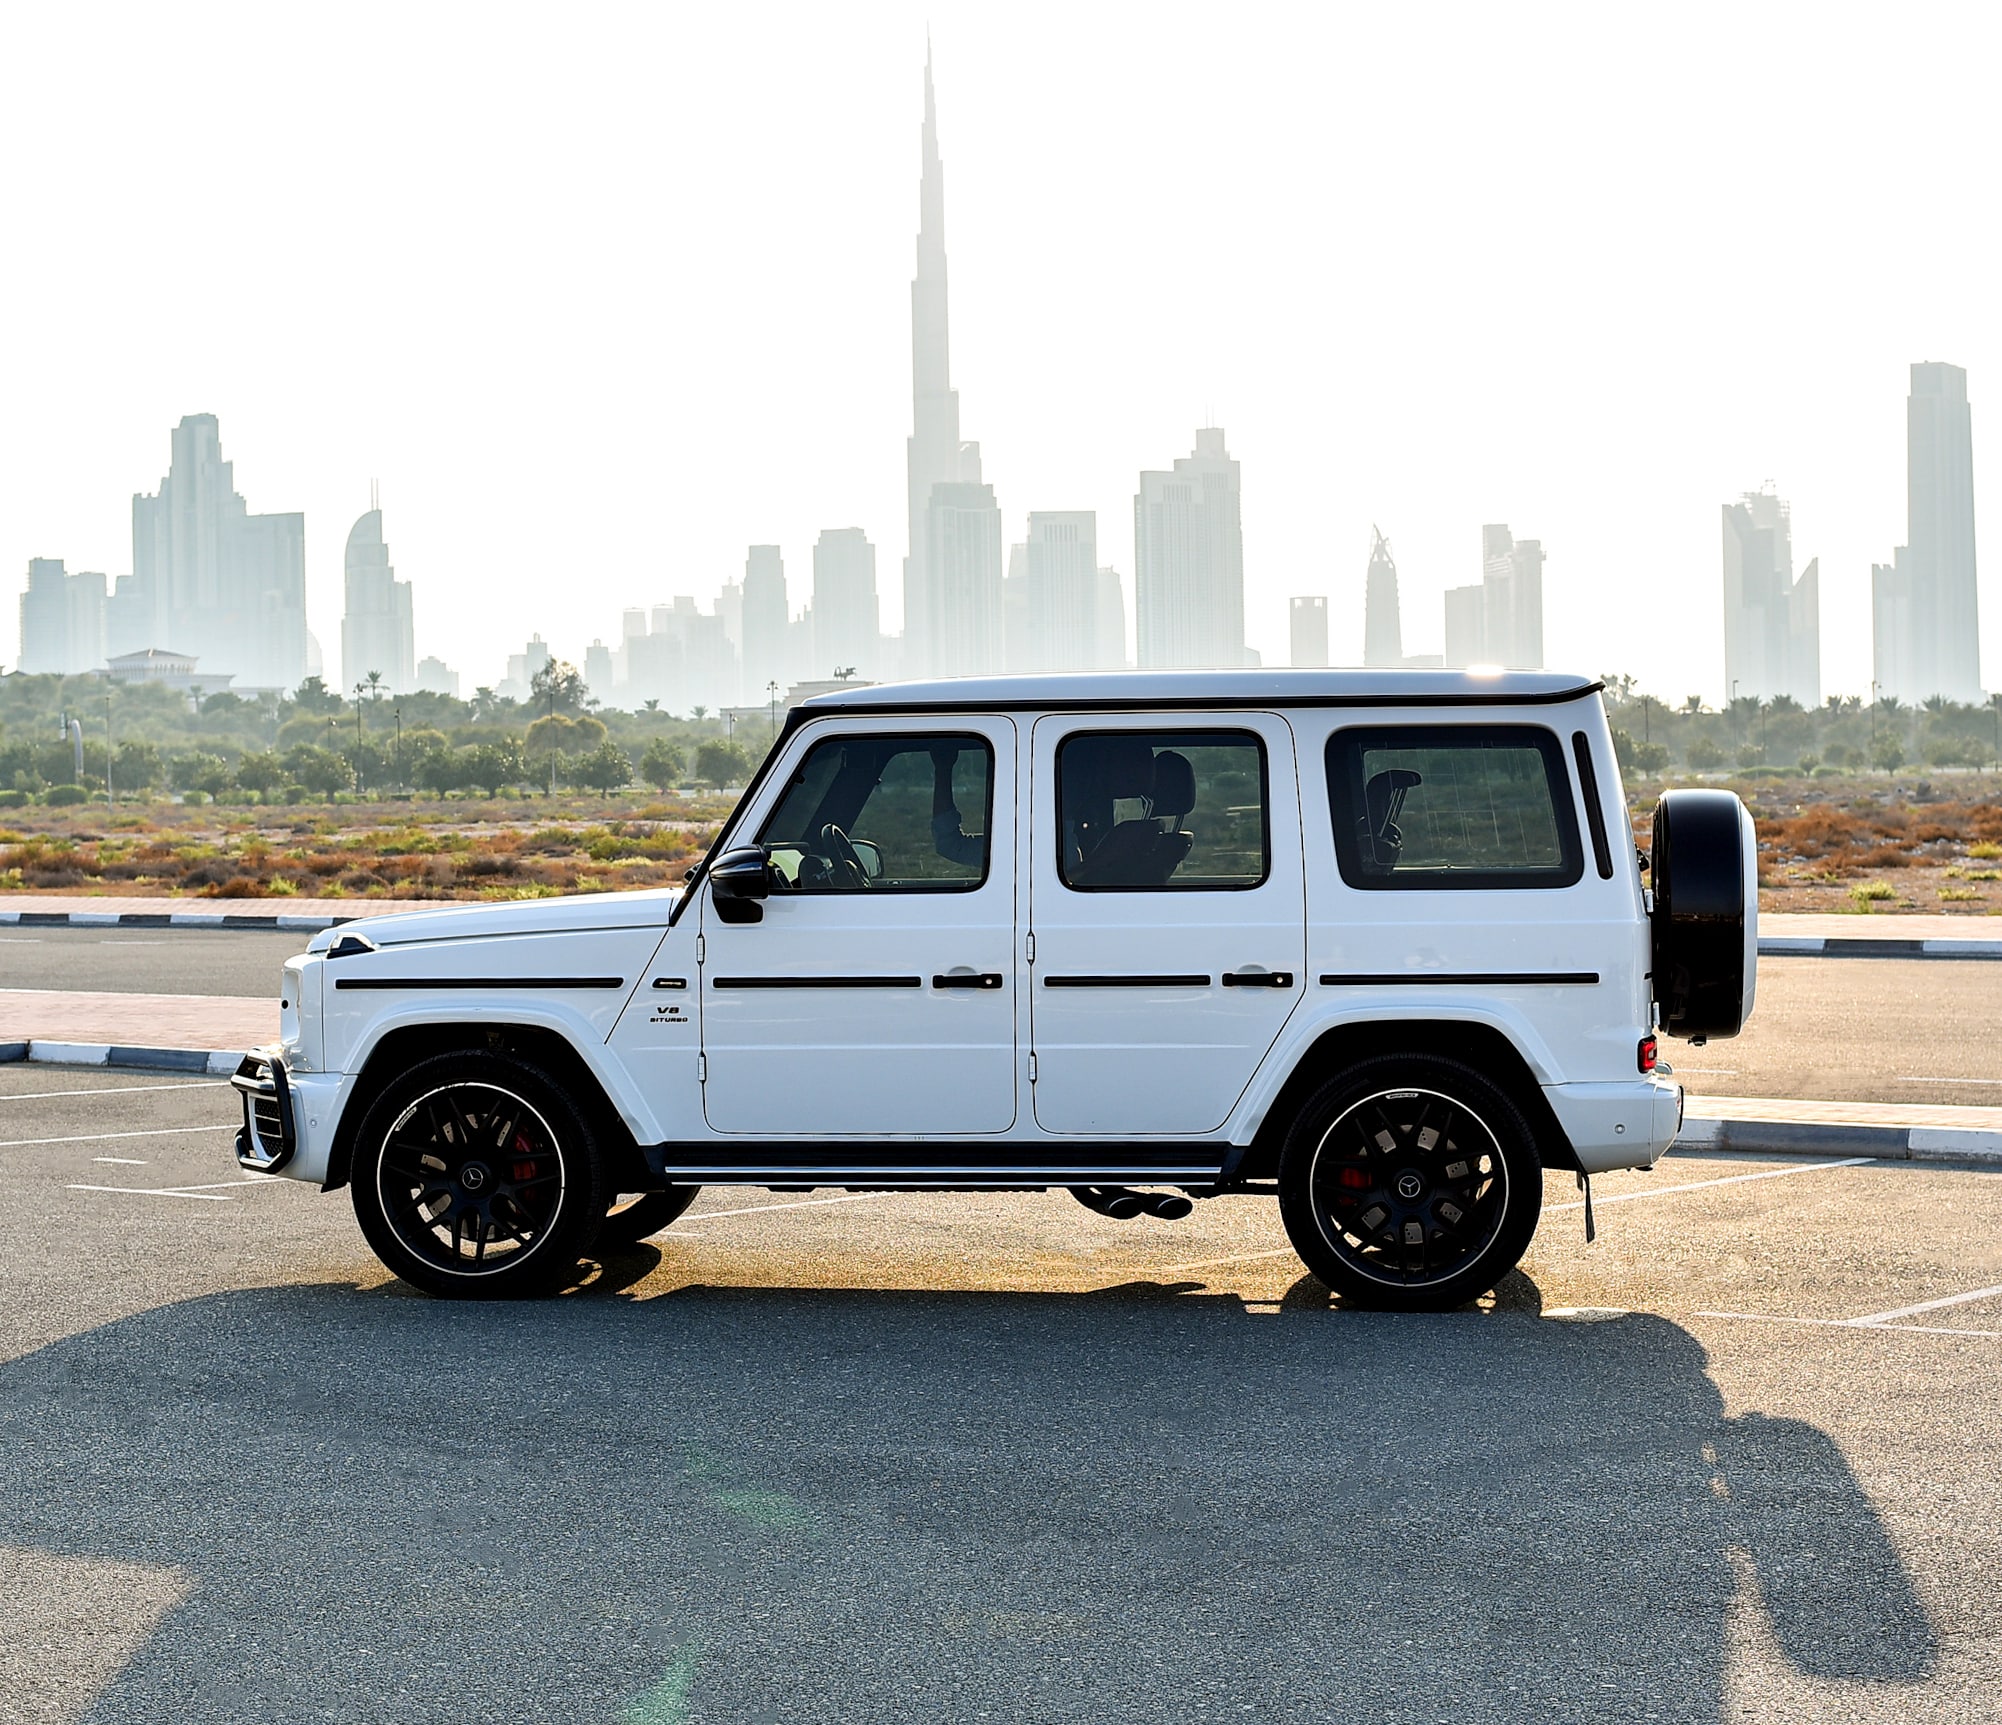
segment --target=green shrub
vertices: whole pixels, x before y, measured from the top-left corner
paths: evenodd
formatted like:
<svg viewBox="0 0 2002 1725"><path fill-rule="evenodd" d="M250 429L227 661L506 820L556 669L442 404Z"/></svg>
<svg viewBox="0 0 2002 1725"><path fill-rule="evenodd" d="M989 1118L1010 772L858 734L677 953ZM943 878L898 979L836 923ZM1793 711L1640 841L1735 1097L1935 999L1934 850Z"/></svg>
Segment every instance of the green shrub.
<svg viewBox="0 0 2002 1725"><path fill-rule="evenodd" d="M33 800L31 794L25 790L9 789L0 791L0 808L17 808L25 806Z"/></svg>
<svg viewBox="0 0 2002 1725"><path fill-rule="evenodd" d="M61 784L50 787L43 795L44 804L54 807L68 807L82 804L90 800L91 792L84 787L74 784Z"/></svg>

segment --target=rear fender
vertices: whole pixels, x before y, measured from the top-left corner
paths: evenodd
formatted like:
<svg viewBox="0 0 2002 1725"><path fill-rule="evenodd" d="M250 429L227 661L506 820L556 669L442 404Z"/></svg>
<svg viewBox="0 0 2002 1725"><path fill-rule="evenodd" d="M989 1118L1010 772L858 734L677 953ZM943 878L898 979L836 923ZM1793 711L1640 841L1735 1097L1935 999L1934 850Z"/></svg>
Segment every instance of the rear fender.
<svg viewBox="0 0 2002 1725"><path fill-rule="evenodd" d="M1575 1150L1543 1093L1544 1075L1552 1071L1547 1049L1527 1034L1527 1026L1498 1026L1484 1014L1429 1005L1406 1013L1361 1010L1332 1023L1324 1021L1284 1061L1269 1061L1258 1082L1270 1085L1255 1113L1243 1110L1240 1121L1247 1133L1236 1159L1225 1164L1228 1179L1268 1179L1276 1174L1280 1145L1302 1103L1326 1080L1359 1060L1382 1054L1418 1053L1442 1056L1470 1064L1507 1090L1531 1125L1544 1166L1575 1171L1578 1165ZM1527 1048L1514 1038L1523 1033Z"/></svg>

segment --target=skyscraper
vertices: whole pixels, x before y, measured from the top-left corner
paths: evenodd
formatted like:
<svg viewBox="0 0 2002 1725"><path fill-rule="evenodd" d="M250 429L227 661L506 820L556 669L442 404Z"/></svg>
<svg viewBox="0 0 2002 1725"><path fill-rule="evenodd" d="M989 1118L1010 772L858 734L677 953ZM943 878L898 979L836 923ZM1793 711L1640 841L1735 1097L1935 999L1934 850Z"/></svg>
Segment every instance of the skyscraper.
<svg viewBox="0 0 2002 1725"><path fill-rule="evenodd" d="M1488 524L1482 528L1483 576L1480 585L1447 590L1445 597L1445 664L1452 666L1491 664L1514 669L1540 669L1543 665L1542 549L1539 540L1516 541L1505 524Z"/></svg>
<svg viewBox="0 0 2002 1725"><path fill-rule="evenodd" d="M345 602L342 629L342 689L350 691L372 672L379 673L389 693L402 694L417 688L411 584L396 579L384 538L380 507L373 507L354 522L345 547Z"/></svg>
<svg viewBox="0 0 2002 1725"><path fill-rule="evenodd" d="M1025 567L1030 649L1036 670L1061 671L1090 669L1097 665L1099 648L1097 613L1099 590L1095 511L1030 512L1025 545Z"/></svg>
<svg viewBox="0 0 2002 1725"><path fill-rule="evenodd" d="M812 598L813 660L808 673L813 679L832 677L837 670L853 670L865 679L877 679L881 670L881 637L875 549L861 528L823 529L814 548Z"/></svg>
<svg viewBox="0 0 2002 1725"><path fill-rule="evenodd" d="M1964 368L1931 362L1912 365L1908 413L1908 535L1890 564L1872 567L1875 677L1882 693L1918 702L1937 694L1969 704L1981 700L1970 420Z"/></svg>
<svg viewBox="0 0 2002 1725"><path fill-rule="evenodd" d="M20 656L16 669L24 673L71 675L100 669L106 664L106 577L100 573L66 573L62 559L30 559L27 586L20 600Z"/></svg>
<svg viewBox="0 0 2002 1725"><path fill-rule="evenodd" d="M1326 668L1330 663L1327 600L1322 596L1300 596L1289 599L1289 624L1290 664L1296 668Z"/></svg>
<svg viewBox="0 0 2002 1725"><path fill-rule="evenodd" d="M939 487L981 487L980 446L961 440L958 397L950 382L947 273L944 232L943 168L938 149L935 100L929 54L924 79L925 102L922 141L921 216L912 289L913 431L907 443L908 551L904 567L904 674L948 674L931 660L940 639L959 642L965 633L962 620L936 621L933 613L965 571L948 574L933 568L929 552L936 533L958 544L961 528L951 523L935 528L928 518ZM990 658L998 664L1001 653L997 622ZM1000 572L997 549L994 600L998 617Z"/></svg>
<svg viewBox="0 0 2002 1725"><path fill-rule="evenodd" d="M1366 574L1364 666L1375 668L1397 668L1404 664L1396 565L1386 538L1373 524L1373 544Z"/></svg>
<svg viewBox="0 0 2002 1725"><path fill-rule="evenodd" d="M108 621L113 652L158 647L199 655L205 673L232 674L240 687L292 688L305 676L306 640L303 514L251 515L233 486L233 465L221 458L218 421L212 414L186 416L172 434L170 468L157 493L133 498L133 575L118 582Z"/></svg>
<svg viewBox="0 0 2002 1725"><path fill-rule="evenodd" d="M233 464L222 459L217 418L206 414L185 417L172 435L170 469L156 494L133 497L134 567L130 584L119 582L121 632L142 629L150 638L135 643L199 653L205 672L232 674L239 686L290 688L305 675L304 516L298 513L251 515L233 485Z"/></svg>
<svg viewBox="0 0 2002 1725"><path fill-rule="evenodd" d="M1115 567L1105 566L1097 571L1096 638L1093 664L1098 669L1125 670L1130 663L1126 642L1126 604L1122 580Z"/></svg>
<svg viewBox="0 0 2002 1725"><path fill-rule="evenodd" d="M990 485L961 482L934 484L926 512L925 577L928 594L924 645L926 674L941 677L985 674L1000 668L1004 649L1002 538L1001 514Z"/></svg>
<svg viewBox="0 0 2002 1725"><path fill-rule="evenodd" d="M1818 560L1810 563L1797 582L1793 575L1789 505L1769 490L1745 494L1740 502L1722 507L1726 688L1735 696L1789 696L1812 708L1820 704Z"/></svg>
<svg viewBox="0 0 2002 1725"><path fill-rule="evenodd" d="M1242 547L1239 462L1230 457L1221 428L1198 429L1194 454L1176 460L1171 472L1143 471L1135 501L1136 607L1138 663L1144 668L1235 667L1245 663Z"/></svg>
<svg viewBox="0 0 2002 1725"><path fill-rule="evenodd" d="M791 670L787 648L790 614L787 585L779 546L750 546L747 557L742 594L742 661L745 698L754 702L764 699L769 685L775 682L783 687L789 682Z"/></svg>

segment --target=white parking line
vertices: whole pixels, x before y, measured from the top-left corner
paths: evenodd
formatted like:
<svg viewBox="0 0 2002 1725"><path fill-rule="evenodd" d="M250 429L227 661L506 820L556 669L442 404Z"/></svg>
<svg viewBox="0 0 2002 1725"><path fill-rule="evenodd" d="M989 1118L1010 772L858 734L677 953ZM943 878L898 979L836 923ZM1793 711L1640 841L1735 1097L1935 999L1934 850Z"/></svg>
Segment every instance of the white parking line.
<svg viewBox="0 0 2002 1725"><path fill-rule="evenodd" d="M191 1088L227 1088L227 1080L199 1080L115 1087L70 1089L48 1092L31 1092L0 1096L0 1103L56 1097L120 1095Z"/></svg>
<svg viewBox="0 0 2002 1725"><path fill-rule="evenodd" d="M102 1164L114 1164L136 1166L142 1166L149 1165L146 1159L137 1159L112 1156L101 1156L92 1158L94 1162Z"/></svg>
<svg viewBox="0 0 2002 1725"><path fill-rule="evenodd" d="M1866 1322L1862 1320L1837 1320L1706 1310L1693 1313L1697 1317L1778 1325L1834 1328L1870 1331L1891 1331L1936 1336L1990 1339L2002 1339L2002 1331L1974 1330L1884 1322Z"/></svg>
<svg viewBox="0 0 2002 1725"><path fill-rule="evenodd" d="M247 1179L181 1187L147 1189L85 1184L69 1184L66 1189L74 1191L122 1193L136 1195L197 1199L209 1201L232 1201L231 1196L219 1192L216 1188L283 1183L275 1177L254 1176Z"/></svg>
<svg viewBox="0 0 2002 1725"><path fill-rule="evenodd" d="M182 1135L202 1132L233 1131L239 1129L233 1124L182 1127L59 1137L14 1141L0 1141L0 1148L29 1147Z"/></svg>
<svg viewBox="0 0 2002 1725"><path fill-rule="evenodd" d="M691 1213L684 1219L690 1223L797 1208L863 1201L886 1195L881 1193L857 1193L822 1199L812 1199L755 1206L737 1209Z"/></svg>
<svg viewBox="0 0 2002 1725"><path fill-rule="evenodd" d="M1657 1197L1720 1186L1758 1181L1838 1168L1864 1165L1879 1159L1870 1157L1857 1157L1822 1163L1801 1165L1600 1197L1593 1200L1595 1208L1617 1203ZM1545 1214L1584 1209L1584 1200L1545 1206Z"/></svg>
<svg viewBox="0 0 2002 1725"><path fill-rule="evenodd" d="M1990 1298L2002 1294L2002 1283L1970 1292L1924 1302L1851 1320L1858 1327L1878 1326L1921 1313Z"/></svg>
<svg viewBox="0 0 2002 1725"><path fill-rule="evenodd" d="M1248 1261L1278 1256L1292 1255L1293 1247L1285 1247L1168 1265L1160 1267L1163 1273Z"/></svg>

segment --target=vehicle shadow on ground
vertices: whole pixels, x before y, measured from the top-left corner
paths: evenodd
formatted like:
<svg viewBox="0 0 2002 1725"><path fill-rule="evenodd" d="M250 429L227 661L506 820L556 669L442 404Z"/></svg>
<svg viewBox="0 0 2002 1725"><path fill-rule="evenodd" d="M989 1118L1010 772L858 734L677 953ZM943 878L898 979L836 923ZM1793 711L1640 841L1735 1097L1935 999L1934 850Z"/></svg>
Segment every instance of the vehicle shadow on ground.
<svg viewBox="0 0 2002 1725"><path fill-rule="evenodd" d="M1832 1441L1804 1423L1725 1414L1696 1339L1660 1317L1575 1326L1537 1318L1534 1284L1518 1276L1504 1310L1413 1318L1330 1311L1311 1282L1276 1313L1158 1283L1081 1296L686 1288L658 1298L459 1305L319 1284L214 1295L111 1323L0 1366L0 1545L178 1571L188 1592L82 1717L100 1720L632 1721L1071 1720L1719 1720L1739 1568L1748 1564L1778 1647L1812 1677L1912 1686L1935 1671L1937 1638L1877 1514Z"/></svg>

